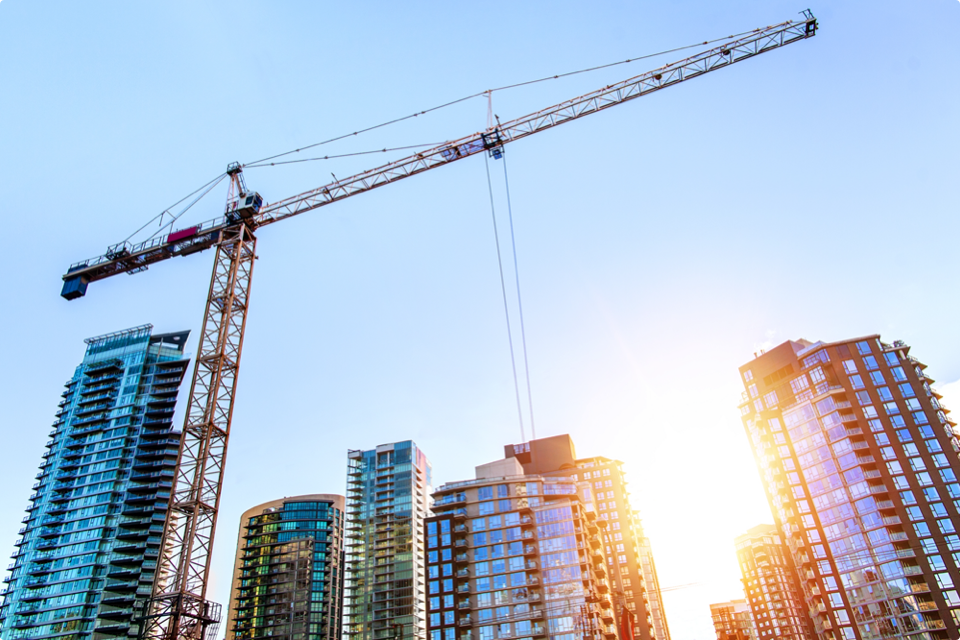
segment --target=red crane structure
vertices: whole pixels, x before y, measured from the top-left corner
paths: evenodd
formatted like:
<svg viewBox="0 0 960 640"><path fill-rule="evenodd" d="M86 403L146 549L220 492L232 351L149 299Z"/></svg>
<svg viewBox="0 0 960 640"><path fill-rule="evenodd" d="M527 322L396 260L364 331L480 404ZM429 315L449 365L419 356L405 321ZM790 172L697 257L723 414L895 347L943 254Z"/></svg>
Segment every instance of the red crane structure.
<svg viewBox="0 0 960 640"><path fill-rule="evenodd" d="M85 295L88 283L123 273L135 273L168 259L215 248L214 264L179 451L179 455L152 595L144 607L139 636L145 640L213 640L220 620L220 605L207 600L207 587L246 320L257 240L255 233L262 227L484 152L499 159L506 144L656 92L816 35L818 24L811 12L803 11L803 18L756 30L698 54L530 114L364 172L267 205L259 194L246 188L240 163L231 164L226 171L231 181L225 215L139 244L125 242L109 247L104 255L73 264L63 277L62 297L71 300Z"/></svg>

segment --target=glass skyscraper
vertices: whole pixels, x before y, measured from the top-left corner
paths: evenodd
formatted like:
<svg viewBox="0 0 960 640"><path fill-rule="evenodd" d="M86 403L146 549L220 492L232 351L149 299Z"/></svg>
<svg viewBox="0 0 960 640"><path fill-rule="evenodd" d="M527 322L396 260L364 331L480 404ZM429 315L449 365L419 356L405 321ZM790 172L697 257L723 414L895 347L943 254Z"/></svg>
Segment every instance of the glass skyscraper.
<svg viewBox="0 0 960 640"><path fill-rule="evenodd" d="M344 498L338 495L317 494L284 498L256 506L246 511L241 518L229 609L227 639L232 640L256 640L264 638L279 640L340 640L341 632L344 550L343 546Z"/></svg>
<svg viewBox="0 0 960 640"><path fill-rule="evenodd" d="M179 446L179 433L171 424L178 392L188 364L183 351L189 332L152 334L152 324L87 339L86 354L65 387L21 533L0 611L0 639L11 640L26 638L56 638L66 640L135 636L138 628L132 621L142 602L150 596Z"/></svg>
<svg viewBox="0 0 960 640"><path fill-rule="evenodd" d="M887 345L876 335L830 343L801 341L785 342L739 368L745 391L740 405L743 424L755 454L778 530L796 568L806 610L817 638L824 640L931 639L960 638L960 459L960 442L924 364L910 354L910 347L899 340Z"/></svg>
<svg viewBox="0 0 960 640"><path fill-rule="evenodd" d="M431 467L422 451L411 440L379 446L368 451L352 450L348 454L347 501L347 582L345 592L344 636L346 640L426 640L425 554L422 533L425 518L429 515L429 496L431 480Z"/></svg>

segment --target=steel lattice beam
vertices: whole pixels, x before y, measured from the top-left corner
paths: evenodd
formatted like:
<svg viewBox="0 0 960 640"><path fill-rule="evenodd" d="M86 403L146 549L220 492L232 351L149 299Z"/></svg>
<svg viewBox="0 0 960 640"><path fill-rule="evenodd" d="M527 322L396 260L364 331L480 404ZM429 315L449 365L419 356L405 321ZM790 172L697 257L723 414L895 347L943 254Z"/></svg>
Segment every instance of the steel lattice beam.
<svg viewBox="0 0 960 640"><path fill-rule="evenodd" d="M207 630L220 620L212 618L211 606L205 599L214 537L248 306L256 243L255 237L244 224L223 231L219 240L195 366L187 414L181 438L177 468L164 532L153 595L149 603L140 637L152 640L174 640L178 639L213 640Z"/></svg>

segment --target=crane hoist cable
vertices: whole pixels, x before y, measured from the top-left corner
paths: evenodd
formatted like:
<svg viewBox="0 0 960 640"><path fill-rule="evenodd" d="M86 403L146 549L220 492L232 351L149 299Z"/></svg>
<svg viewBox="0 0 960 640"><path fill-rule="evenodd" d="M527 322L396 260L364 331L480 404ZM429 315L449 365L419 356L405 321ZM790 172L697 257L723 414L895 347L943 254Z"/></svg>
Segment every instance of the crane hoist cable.
<svg viewBox="0 0 960 640"><path fill-rule="evenodd" d="M507 333L516 397L518 416L522 442L526 442L524 427L515 355L507 296L502 262L502 258L495 209L494 197L489 167L488 155L484 155L487 181L490 201L491 212L496 248L501 286L506 323Z"/></svg>
<svg viewBox="0 0 960 640"><path fill-rule="evenodd" d="M535 425L533 408L529 361L525 333L525 327L516 246L507 167L505 153L501 150L499 157L503 162L505 189L514 266L514 270L517 294L519 322L520 321L521 338L529 409L530 424L532 439L536 439Z"/></svg>

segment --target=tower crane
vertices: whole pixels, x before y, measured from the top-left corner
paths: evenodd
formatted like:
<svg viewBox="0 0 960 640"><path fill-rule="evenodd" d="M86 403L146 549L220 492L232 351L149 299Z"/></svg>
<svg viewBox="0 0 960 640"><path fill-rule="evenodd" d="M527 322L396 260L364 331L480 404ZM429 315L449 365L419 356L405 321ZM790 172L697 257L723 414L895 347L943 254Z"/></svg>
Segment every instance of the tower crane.
<svg viewBox="0 0 960 640"><path fill-rule="evenodd" d="M221 619L219 605L207 600L207 586L233 408L247 316L257 239L255 234L260 228L483 152L499 159L506 144L684 82L815 35L819 24L808 9L803 18L756 30L698 54L484 130L294 196L268 204L245 184L242 165L233 162L226 171L231 181L224 215L138 244L125 242L110 246L104 255L73 264L64 276L61 295L69 301L84 296L89 283L123 273L133 274L165 260L215 248L215 256L162 544L152 595L144 607L139 636L144 640L212 640Z"/></svg>

